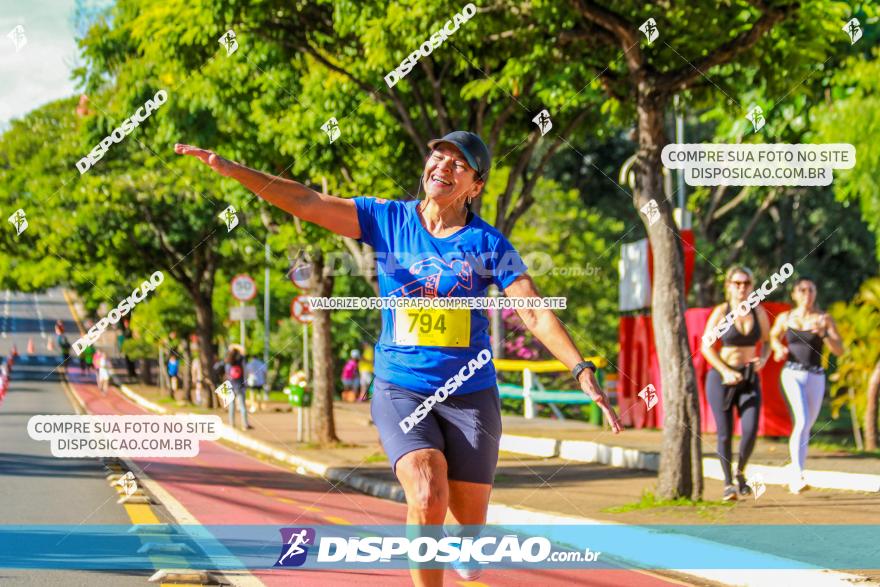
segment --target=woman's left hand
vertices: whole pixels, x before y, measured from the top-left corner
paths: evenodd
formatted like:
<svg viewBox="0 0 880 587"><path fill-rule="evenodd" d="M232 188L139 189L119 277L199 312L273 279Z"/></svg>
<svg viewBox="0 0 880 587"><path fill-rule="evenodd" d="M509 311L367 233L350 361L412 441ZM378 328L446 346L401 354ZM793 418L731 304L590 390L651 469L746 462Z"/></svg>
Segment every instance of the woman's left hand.
<svg viewBox="0 0 880 587"><path fill-rule="evenodd" d="M764 356L760 357L755 357L751 362L755 364L755 370L760 371L764 368L769 359L769 355L765 357Z"/></svg>
<svg viewBox="0 0 880 587"><path fill-rule="evenodd" d="M616 434L622 431L622 425L618 416L608 400L608 397L599 385L592 370L588 368L583 370L579 377L579 381L581 388L602 410L605 416L606 421L610 424L612 431Z"/></svg>

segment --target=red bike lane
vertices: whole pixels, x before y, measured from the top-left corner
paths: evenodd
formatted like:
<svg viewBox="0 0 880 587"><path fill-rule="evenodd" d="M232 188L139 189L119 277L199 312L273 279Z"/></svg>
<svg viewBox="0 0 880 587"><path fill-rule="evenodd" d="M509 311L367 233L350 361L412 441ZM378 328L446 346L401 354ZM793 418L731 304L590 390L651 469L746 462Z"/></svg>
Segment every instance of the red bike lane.
<svg viewBox="0 0 880 587"><path fill-rule="evenodd" d="M139 467L173 497L202 525L275 525L279 526L374 525L399 525L405 522L406 507L402 504L354 492L319 478L303 476L229 448L217 442L201 441L198 457L189 458L132 458ZM684 584L641 572L626 570L508 570L485 570L478 581L465 581L449 570L446 574L446 585L517 587L579 585L600 587L680 585ZM411 585L407 570L364 569L360 571L336 570L261 569L249 571L267 586L312 585L349 587L353 585ZM106 397L99 393L91 377L83 378L77 368L67 369L71 386L92 414L127 415L151 413L129 400L113 387ZM267 555L282 548L279 533L279 544L267 546Z"/></svg>

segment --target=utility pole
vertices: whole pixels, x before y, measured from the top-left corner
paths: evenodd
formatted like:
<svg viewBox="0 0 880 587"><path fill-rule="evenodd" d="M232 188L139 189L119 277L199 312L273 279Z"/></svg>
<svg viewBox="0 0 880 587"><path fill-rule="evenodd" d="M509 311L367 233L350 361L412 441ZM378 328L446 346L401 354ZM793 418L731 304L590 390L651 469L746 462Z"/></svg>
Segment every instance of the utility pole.
<svg viewBox="0 0 880 587"><path fill-rule="evenodd" d="M271 256L268 235L265 245L265 273L264 296L264 361L266 370L263 389L263 402L268 401L269 397L269 379L268 374L270 357L269 353L270 341L270 293L269 289L270 275L270 262Z"/></svg>

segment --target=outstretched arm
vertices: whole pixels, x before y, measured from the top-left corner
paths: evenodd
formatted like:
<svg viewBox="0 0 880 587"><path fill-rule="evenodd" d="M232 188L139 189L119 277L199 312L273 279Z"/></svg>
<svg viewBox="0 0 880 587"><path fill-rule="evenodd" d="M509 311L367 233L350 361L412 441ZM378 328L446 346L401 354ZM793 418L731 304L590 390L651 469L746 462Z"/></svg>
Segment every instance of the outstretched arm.
<svg viewBox="0 0 880 587"><path fill-rule="evenodd" d="M298 182L264 173L226 159L211 151L188 145L175 144L175 153L194 156L221 175L234 179L261 198L281 209L306 221L312 222L340 235L357 239L362 236L354 200L322 194Z"/></svg>
<svg viewBox="0 0 880 587"><path fill-rule="evenodd" d="M570 370L583 360L569 333L551 309L517 309L518 313L525 325L548 350ZM584 369L580 374L578 382L582 389L602 410L614 433L619 433L622 429L621 423L606 395L597 382L591 369ZM541 297L529 275L523 273L503 291L509 297Z"/></svg>

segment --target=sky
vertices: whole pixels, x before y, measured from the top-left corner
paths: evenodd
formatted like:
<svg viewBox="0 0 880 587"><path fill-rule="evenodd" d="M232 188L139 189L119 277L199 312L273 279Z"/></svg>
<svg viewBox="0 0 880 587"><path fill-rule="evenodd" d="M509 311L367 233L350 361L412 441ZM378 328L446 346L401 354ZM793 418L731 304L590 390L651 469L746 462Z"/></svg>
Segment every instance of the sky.
<svg viewBox="0 0 880 587"><path fill-rule="evenodd" d="M77 60L77 49L74 37L73 17L75 0L0 0L0 130L5 129L11 119L20 117L37 107L53 100L78 93L69 75ZM17 52L13 42L7 35L18 25L23 25L26 44Z"/></svg>

